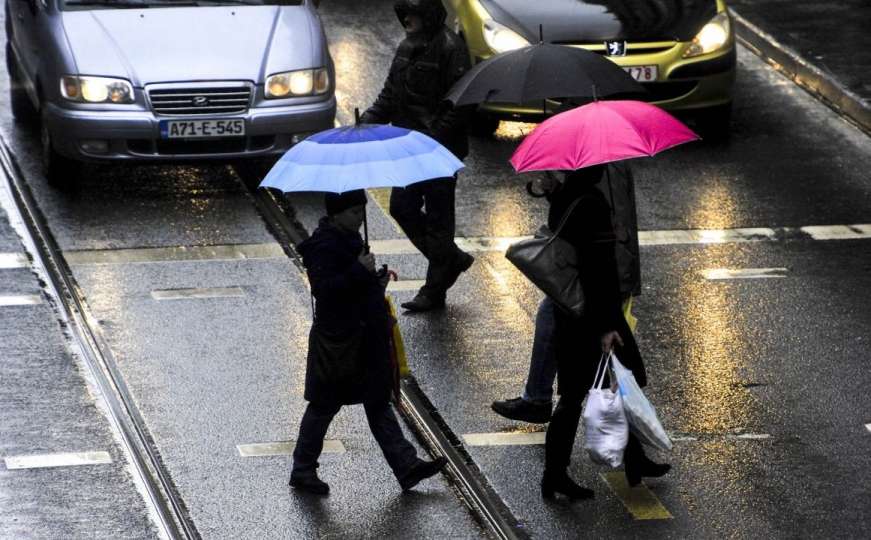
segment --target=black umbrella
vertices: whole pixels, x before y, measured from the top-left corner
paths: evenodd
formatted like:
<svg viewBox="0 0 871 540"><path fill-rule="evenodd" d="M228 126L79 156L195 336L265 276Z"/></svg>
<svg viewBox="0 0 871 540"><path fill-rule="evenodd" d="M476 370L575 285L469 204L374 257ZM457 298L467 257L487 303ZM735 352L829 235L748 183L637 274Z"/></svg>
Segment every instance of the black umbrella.
<svg viewBox="0 0 871 540"><path fill-rule="evenodd" d="M582 48L543 43L537 44L498 54L476 65L457 81L445 97L456 106L485 103L508 103L515 104L535 102L548 99L581 98L595 99L599 97L619 95L625 97L644 93L645 89L620 67L606 58Z"/></svg>

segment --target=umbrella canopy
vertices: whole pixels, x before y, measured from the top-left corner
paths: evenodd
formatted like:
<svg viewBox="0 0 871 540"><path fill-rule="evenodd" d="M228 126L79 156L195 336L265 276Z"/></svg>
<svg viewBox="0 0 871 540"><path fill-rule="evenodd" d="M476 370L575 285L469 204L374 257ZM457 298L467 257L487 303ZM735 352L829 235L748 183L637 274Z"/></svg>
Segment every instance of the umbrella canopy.
<svg viewBox="0 0 871 540"><path fill-rule="evenodd" d="M454 84L445 98L457 106L484 103L526 103L559 98L591 98L615 95L644 94L644 88L615 63L597 54L581 48L544 43L529 46L498 54L476 65Z"/></svg>
<svg viewBox="0 0 871 540"><path fill-rule="evenodd" d="M419 181L452 176L463 167L462 162L435 140L417 131L386 125L360 124L355 126L339 127L314 134L292 148L275 164L259 186L273 188L286 192L309 191L324 191L340 193L351 190L381 187L403 187Z"/></svg>
<svg viewBox="0 0 871 540"><path fill-rule="evenodd" d="M664 150L683 143L699 139L698 135L672 116L658 107L640 101L597 101L556 115L543 122L528 135L513 154L510 161L517 172L548 170L574 170L584 167L643 156L652 156Z"/></svg>

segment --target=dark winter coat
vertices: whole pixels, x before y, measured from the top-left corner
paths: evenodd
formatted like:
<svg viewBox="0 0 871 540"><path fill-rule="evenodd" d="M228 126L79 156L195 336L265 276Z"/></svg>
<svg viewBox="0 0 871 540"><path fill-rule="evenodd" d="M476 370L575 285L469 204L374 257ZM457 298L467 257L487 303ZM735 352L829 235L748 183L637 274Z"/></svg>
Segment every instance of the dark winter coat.
<svg viewBox="0 0 871 540"><path fill-rule="evenodd" d="M375 102L361 117L363 123L391 123L397 126L419 131L432 137L446 147L461 160L468 154L468 141L463 114L443 99L451 87L469 68L469 58L466 49L458 35L444 25L445 13L443 8L423 14L438 19L424 21L428 31L418 35L406 37L399 45L383 88Z"/></svg>
<svg viewBox="0 0 871 540"><path fill-rule="evenodd" d="M308 401L346 404L389 400L392 379L389 357L390 318L384 295L384 289L375 275L364 267L358 260L363 248L363 241L358 232L347 232L336 227L326 218L322 218L318 227L310 237L297 246L306 268L315 302L315 313L310 338L304 396ZM324 355L318 358L319 345L325 340L334 345L346 345L357 352L340 365L318 363L325 361Z"/></svg>
<svg viewBox="0 0 871 540"><path fill-rule="evenodd" d="M612 210L612 221L616 239L615 252L621 296L625 299L631 296L637 296L641 294L641 273L637 213L636 207L634 177L631 170L627 164L618 162L607 166L605 178L596 184L597 189L603 194Z"/></svg>
<svg viewBox="0 0 871 540"><path fill-rule="evenodd" d="M615 353L624 365L632 371L640 386L646 385L646 374L639 350L621 310L622 304L615 253L615 237L610 208L599 187L589 180L574 181L567 179L560 190L549 197L548 226L554 231L574 201L580 199L560 233L560 237L572 244L578 255L580 277L585 297L585 313L580 319L557 309L555 327L558 368L559 394L582 398L591 386L601 353L600 339L606 332L617 330L625 346L616 348Z"/></svg>

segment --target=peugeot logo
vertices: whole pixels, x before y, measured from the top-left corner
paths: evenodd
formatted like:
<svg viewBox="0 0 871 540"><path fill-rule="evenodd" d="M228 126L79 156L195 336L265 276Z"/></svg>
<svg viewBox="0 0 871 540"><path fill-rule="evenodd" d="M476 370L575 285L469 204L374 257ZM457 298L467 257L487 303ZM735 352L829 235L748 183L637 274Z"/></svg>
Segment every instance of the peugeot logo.
<svg viewBox="0 0 871 540"><path fill-rule="evenodd" d="M195 96L192 100L194 106L199 107L203 107L208 105L209 101L208 97L204 96Z"/></svg>
<svg viewBox="0 0 871 540"><path fill-rule="evenodd" d="M627 51L627 45L626 41L607 41L604 43L607 56L625 56Z"/></svg>

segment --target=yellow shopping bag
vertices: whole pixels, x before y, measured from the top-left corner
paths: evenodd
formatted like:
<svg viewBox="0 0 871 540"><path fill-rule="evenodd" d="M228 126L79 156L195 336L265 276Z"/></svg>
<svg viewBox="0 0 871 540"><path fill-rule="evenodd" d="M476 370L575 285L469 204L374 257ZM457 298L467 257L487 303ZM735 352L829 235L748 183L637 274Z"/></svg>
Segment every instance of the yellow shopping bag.
<svg viewBox="0 0 871 540"><path fill-rule="evenodd" d="M637 319L632 313L632 306L634 297L630 296L627 300L625 300L622 307L623 309L623 314L631 331L634 335L636 329L637 323Z"/></svg>
<svg viewBox="0 0 871 540"><path fill-rule="evenodd" d="M402 378L409 376L410 372L407 362L406 354L400 328L396 314L396 310L390 297L385 297L389 310L390 317L394 321L392 325L392 353L398 366L399 373L399 377Z"/></svg>

